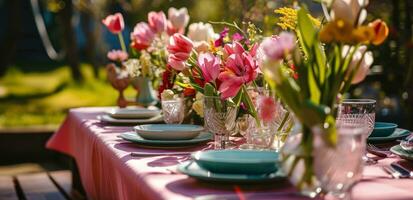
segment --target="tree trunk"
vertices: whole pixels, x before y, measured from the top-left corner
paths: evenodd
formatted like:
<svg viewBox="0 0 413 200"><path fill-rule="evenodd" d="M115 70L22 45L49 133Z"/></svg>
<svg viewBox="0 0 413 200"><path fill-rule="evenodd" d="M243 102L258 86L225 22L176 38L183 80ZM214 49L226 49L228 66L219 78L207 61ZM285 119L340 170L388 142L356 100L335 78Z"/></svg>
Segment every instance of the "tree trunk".
<svg viewBox="0 0 413 200"><path fill-rule="evenodd" d="M1 41L0 58L0 77L4 75L7 71L9 65L16 52L17 45L17 41L19 37L20 33L21 22L20 11L20 0L15 0L13 1L6 1L5 5L8 11L7 14L7 27L4 27L4 30L6 30L6 34L5 38Z"/></svg>
<svg viewBox="0 0 413 200"><path fill-rule="evenodd" d="M66 52L66 59L70 67L72 77L76 82L80 82L84 79L80 70L79 59L77 45L76 36L72 25L73 5L71 0L63 0L65 7L59 11L58 16L59 22L62 27L63 43L63 47Z"/></svg>
<svg viewBox="0 0 413 200"><path fill-rule="evenodd" d="M93 25L91 26L92 22L93 24L94 22L92 15L92 14L87 11L81 11L81 24L82 30L86 37L86 41L85 54L87 58L87 59L90 63L92 65L95 78L98 78L99 74L99 69L98 67L99 65L96 58L96 37L97 33L94 31L95 29Z"/></svg>

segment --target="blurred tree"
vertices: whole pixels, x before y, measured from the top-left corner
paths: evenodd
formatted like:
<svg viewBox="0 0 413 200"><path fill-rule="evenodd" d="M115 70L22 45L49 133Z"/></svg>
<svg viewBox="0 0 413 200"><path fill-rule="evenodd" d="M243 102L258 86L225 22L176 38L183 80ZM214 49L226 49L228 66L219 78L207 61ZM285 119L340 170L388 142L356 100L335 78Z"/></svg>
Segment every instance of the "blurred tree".
<svg viewBox="0 0 413 200"><path fill-rule="evenodd" d="M20 0L9 0L5 1L5 5L7 13L7 26L2 28L6 30L6 35L1 42L0 53L0 76L3 76L6 72L9 65L16 52L17 42L20 35L21 24L20 5Z"/></svg>
<svg viewBox="0 0 413 200"><path fill-rule="evenodd" d="M79 82L83 80L83 77L79 67L79 58L77 45L76 36L72 22L73 9L73 5L71 0L62 0L64 7L57 12L57 16L61 26L62 32L62 36L63 47L66 52L66 59L70 67L71 71L72 77L75 81Z"/></svg>

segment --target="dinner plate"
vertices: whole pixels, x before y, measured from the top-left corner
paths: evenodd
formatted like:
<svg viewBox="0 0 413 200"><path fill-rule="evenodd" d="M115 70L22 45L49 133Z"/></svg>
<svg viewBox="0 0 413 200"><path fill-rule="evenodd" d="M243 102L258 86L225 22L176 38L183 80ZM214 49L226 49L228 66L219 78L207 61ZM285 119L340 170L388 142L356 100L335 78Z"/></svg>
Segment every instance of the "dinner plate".
<svg viewBox="0 0 413 200"><path fill-rule="evenodd" d="M150 118L159 115L161 111L158 109L137 108L115 108L111 110L106 113L113 118L118 119L137 119Z"/></svg>
<svg viewBox="0 0 413 200"><path fill-rule="evenodd" d="M400 157L404 159L413 161L413 152L410 152L403 149L400 145L397 145L392 147L391 146L390 151L393 153L400 156Z"/></svg>
<svg viewBox="0 0 413 200"><path fill-rule="evenodd" d="M218 173L235 174L259 174L270 173L276 171L278 167L279 154L274 151L243 150L210 150L206 151L195 152L191 155L193 159L199 166L212 172Z"/></svg>
<svg viewBox="0 0 413 200"><path fill-rule="evenodd" d="M385 137L368 137L368 142L389 142L406 137L406 136L410 135L411 132L409 130L398 128L396 128L394 132L390 135Z"/></svg>
<svg viewBox="0 0 413 200"><path fill-rule="evenodd" d="M162 115L158 115L147 119L117 119L110 116L106 114L102 115L96 116L98 117L96 118L102 122L113 124L124 125L128 125L135 124L133 125L139 124L158 123L163 123L163 117Z"/></svg>
<svg viewBox="0 0 413 200"><path fill-rule="evenodd" d="M125 132L120 135L121 138L128 141L136 143L145 145L160 146L177 146L181 145L184 146L196 144L208 141L212 139L212 134L208 132L202 132L196 137L192 139L186 140L151 140L145 139L138 135L137 133L133 132Z"/></svg>
<svg viewBox="0 0 413 200"><path fill-rule="evenodd" d="M262 182L269 181L280 180L285 178L285 173L284 175L280 169L274 172L265 174L238 174L216 173L212 172L202 168L195 162L192 160L186 161L178 165L177 168L180 172L194 178L205 181L223 182L240 183L247 183Z"/></svg>
<svg viewBox="0 0 413 200"><path fill-rule="evenodd" d="M134 127L135 132L145 139L154 140L185 140L192 139L199 135L200 132L204 130L204 127L196 125L186 124L147 124L143 125L139 125Z"/></svg>

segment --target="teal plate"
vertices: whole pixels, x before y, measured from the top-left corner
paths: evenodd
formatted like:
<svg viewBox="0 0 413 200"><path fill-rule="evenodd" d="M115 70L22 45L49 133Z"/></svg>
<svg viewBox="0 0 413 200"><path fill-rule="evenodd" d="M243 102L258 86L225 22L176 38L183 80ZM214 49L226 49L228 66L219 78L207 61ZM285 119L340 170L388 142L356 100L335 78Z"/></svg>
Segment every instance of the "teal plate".
<svg viewBox="0 0 413 200"><path fill-rule="evenodd" d="M395 128L397 129L390 135L385 137L368 137L368 142L378 143L379 142L389 142L394 141L398 139L401 139L409 135L410 135L411 132L408 130L403 129L399 128Z"/></svg>
<svg viewBox="0 0 413 200"><path fill-rule="evenodd" d="M211 140L213 135L211 133L207 132L202 132L196 137L192 139L186 140L151 140L145 139L140 136L134 132L127 132L120 134L120 136L119 137L125 140L136 143L145 145L156 146L164 146L191 145L200 143L205 142Z"/></svg>
<svg viewBox="0 0 413 200"><path fill-rule="evenodd" d="M232 183L253 183L267 181L283 180L286 176L279 170L275 172L271 173L263 174L236 174L214 173L209 171L202 168L195 162L191 160L192 161L187 161L180 164L177 167L180 172L194 178L205 181L221 182Z"/></svg>
<svg viewBox="0 0 413 200"><path fill-rule="evenodd" d="M278 167L279 154L274 151L244 150L209 150L207 151L202 151L196 152L191 155L193 160L201 167L215 173L236 174L259 174L270 173L276 171Z"/></svg>
<svg viewBox="0 0 413 200"><path fill-rule="evenodd" d="M413 161L413 152L410 152L403 149L402 148L400 145L395 145L397 146L394 146L389 150L393 153L399 156L404 159Z"/></svg>

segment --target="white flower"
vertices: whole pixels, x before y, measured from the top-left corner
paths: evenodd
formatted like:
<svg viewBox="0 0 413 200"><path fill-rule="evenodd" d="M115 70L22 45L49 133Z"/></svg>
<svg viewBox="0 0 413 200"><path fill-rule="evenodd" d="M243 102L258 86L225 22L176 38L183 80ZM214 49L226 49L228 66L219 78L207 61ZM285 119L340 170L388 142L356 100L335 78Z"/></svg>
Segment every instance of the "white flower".
<svg viewBox="0 0 413 200"><path fill-rule="evenodd" d="M165 101L168 100L173 100L175 95L173 91L169 89L165 90L161 93L161 100Z"/></svg>
<svg viewBox="0 0 413 200"><path fill-rule="evenodd" d="M187 7L183 7L179 9L177 9L173 7L170 7L168 11L168 18L169 20L172 24L174 28L181 29L186 27L189 21L190 16L189 18Z"/></svg>
<svg viewBox="0 0 413 200"><path fill-rule="evenodd" d="M368 0L335 0L331 5L331 11L330 15L333 20L336 19L341 19L346 21L351 24L355 24L358 25L362 24L365 20L367 16L367 11L363 8L368 5Z"/></svg>
<svg viewBox="0 0 413 200"><path fill-rule="evenodd" d="M141 67L140 63L138 59L128 59L127 61L123 62L123 64L126 68L126 69L131 77L139 77L141 74Z"/></svg>
<svg viewBox="0 0 413 200"><path fill-rule="evenodd" d="M198 92L197 92L196 96L195 100L196 99L192 105L193 110L201 117L205 116L204 115L203 103L204 95L202 93Z"/></svg>
<svg viewBox="0 0 413 200"><path fill-rule="evenodd" d="M351 63L349 65L347 72L348 74L355 70L358 64L360 63L360 66L358 66L358 70L355 73L353 78L351 82L352 84L356 84L364 80L367 75L369 71L370 66L372 65L374 60L372 52L368 51L366 46L360 46L356 51L353 56ZM342 50L343 55L347 54L347 53L349 49L349 45L348 47L347 45L343 47L343 52ZM365 54L364 56L363 58L363 54ZM360 59L364 58L363 59L363 60Z"/></svg>
<svg viewBox="0 0 413 200"><path fill-rule="evenodd" d="M282 72L283 74L281 67L282 61L278 60L275 60L267 59L263 61L262 71L266 77L272 80L277 84L280 84L282 80Z"/></svg>
<svg viewBox="0 0 413 200"><path fill-rule="evenodd" d="M200 22L198 23L193 23L189 26L188 35L188 36L192 41L197 42L205 41L207 42L216 38L216 35L211 24L207 23Z"/></svg>

